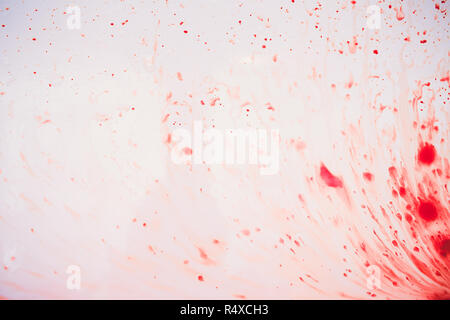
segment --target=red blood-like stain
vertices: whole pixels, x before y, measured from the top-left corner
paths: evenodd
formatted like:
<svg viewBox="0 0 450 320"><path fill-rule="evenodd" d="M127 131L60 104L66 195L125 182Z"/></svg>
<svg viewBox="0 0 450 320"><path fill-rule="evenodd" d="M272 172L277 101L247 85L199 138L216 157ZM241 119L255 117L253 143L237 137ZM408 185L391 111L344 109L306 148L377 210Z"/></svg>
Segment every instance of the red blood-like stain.
<svg viewBox="0 0 450 320"><path fill-rule="evenodd" d="M200 255L201 258L206 260L208 259L208 255L205 253L203 249L199 248L198 248Z"/></svg>
<svg viewBox="0 0 450 320"><path fill-rule="evenodd" d="M373 50L373 52L374 54L378 54L378 50Z"/></svg>
<svg viewBox="0 0 450 320"><path fill-rule="evenodd" d="M405 17L404 13L402 12L402 8L400 5L399 9L395 8L394 9L396 12L396 17L398 21L400 21L404 19Z"/></svg>
<svg viewBox="0 0 450 320"><path fill-rule="evenodd" d="M373 176L372 174L368 172L364 172L363 175L363 176L367 181L371 181L373 180Z"/></svg>
<svg viewBox="0 0 450 320"><path fill-rule="evenodd" d="M199 275L198 278L199 281L204 281L204 279L202 275Z"/></svg>
<svg viewBox="0 0 450 320"><path fill-rule="evenodd" d="M406 221L409 223L413 222L412 221L412 216L410 214L406 213L405 216Z"/></svg>
<svg viewBox="0 0 450 320"><path fill-rule="evenodd" d="M439 254L444 257L448 257L446 256L450 254L450 239L448 238L447 238L440 243L439 248Z"/></svg>
<svg viewBox="0 0 450 320"><path fill-rule="evenodd" d="M396 179L397 175L397 171L395 167L391 166L388 170L391 177L391 178Z"/></svg>
<svg viewBox="0 0 450 320"><path fill-rule="evenodd" d="M436 219L438 215L436 207L431 201L421 201L418 208L418 212L421 218L427 221L432 221Z"/></svg>
<svg viewBox="0 0 450 320"><path fill-rule="evenodd" d="M418 154L418 158L419 162L425 165L431 165L434 161L436 157L436 150L434 146L430 144L426 143L425 144L425 145L421 147Z"/></svg>
<svg viewBox="0 0 450 320"><path fill-rule="evenodd" d="M343 183L342 182L339 178L335 176L322 164L320 170L320 176L323 181L330 187L336 188L337 187L341 188L343 187Z"/></svg>
<svg viewBox="0 0 450 320"><path fill-rule="evenodd" d="M191 148L187 147L186 147L181 151L186 155L192 155L192 151L193 152Z"/></svg>

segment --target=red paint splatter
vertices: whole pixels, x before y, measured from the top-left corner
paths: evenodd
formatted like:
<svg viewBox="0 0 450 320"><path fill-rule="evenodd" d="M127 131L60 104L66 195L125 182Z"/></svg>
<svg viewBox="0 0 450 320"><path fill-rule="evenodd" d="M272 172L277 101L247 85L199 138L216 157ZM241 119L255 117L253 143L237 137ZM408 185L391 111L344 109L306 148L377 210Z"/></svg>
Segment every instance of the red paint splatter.
<svg viewBox="0 0 450 320"><path fill-rule="evenodd" d="M418 212L421 218L427 221L432 221L436 219L438 215L437 212L436 206L430 201L421 201L418 208Z"/></svg>
<svg viewBox="0 0 450 320"><path fill-rule="evenodd" d="M373 174L372 174L368 172L364 172L363 175L364 178L368 181L372 181L373 179Z"/></svg>
<svg viewBox="0 0 450 320"><path fill-rule="evenodd" d="M426 143L425 145L420 148L418 155L418 159L421 163L426 165L430 165L434 162L436 155L436 150L434 146L430 144Z"/></svg>
<svg viewBox="0 0 450 320"><path fill-rule="evenodd" d="M440 243L439 248L439 254L444 257L448 257L446 256L450 254L450 239L448 238L447 238Z"/></svg>
<svg viewBox="0 0 450 320"><path fill-rule="evenodd" d="M343 186L343 184L341 180L335 176L322 164L320 170L320 176L323 181L330 187L336 188L337 187L342 188Z"/></svg>
<svg viewBox="0 0 450 320"><path fill-rule="evenodd" d="M395 8L394 9L396 12L396 17L398 21L400 21L404 19L405 17L404 13L402 12L402 8L400 5L399 9Z"/></svg>

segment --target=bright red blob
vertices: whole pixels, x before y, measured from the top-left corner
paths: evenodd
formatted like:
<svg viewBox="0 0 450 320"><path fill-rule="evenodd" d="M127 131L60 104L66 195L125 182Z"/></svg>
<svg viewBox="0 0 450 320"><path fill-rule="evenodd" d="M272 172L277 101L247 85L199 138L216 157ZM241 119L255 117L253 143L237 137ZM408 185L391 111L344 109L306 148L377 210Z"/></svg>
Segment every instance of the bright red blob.
<svg viewBox="0 0 450 320"><path fill-rule="evenodd" d="M436 207L432 202L428 201L421 201L419 205L418 211L421 218L427 221L432 221L436 219L438 215Z"/></svg>
<svg viewBox="0 0 450 320"><path fill-rule="evenodd" d="M343 186L343 184L341 180L335 176L322 164L320 170L320 176L323 181L330 187L336 188L337 187L342 188Z"/></svg>
<svg viewBox="0 0 450 320"><path fill-rule="evenodd" d="M433 163L435 159L436 155L436 150L434 146L430 144L426 143L419 151L418 155L418 159L422 164L429 165Z"/></svg>
<svg viewBox="0 0 450 320"><path fill-rule="evenodd" d="M368 172L364 172L363 175L363 176L367 181L371 181L373 180L373 176L372 174Z"/></svg>

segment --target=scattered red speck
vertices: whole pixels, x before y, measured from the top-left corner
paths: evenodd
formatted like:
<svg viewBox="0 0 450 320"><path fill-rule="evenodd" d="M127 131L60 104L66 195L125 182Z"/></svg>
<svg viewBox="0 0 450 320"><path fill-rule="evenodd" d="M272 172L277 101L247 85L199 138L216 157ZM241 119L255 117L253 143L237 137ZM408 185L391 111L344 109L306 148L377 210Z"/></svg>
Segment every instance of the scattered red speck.
<svg viewBox="0 0 450 320"><path fill-rule="evenodd" d="M437 212L436 206L430 201L421 201L418 208L418 211L421 218L427 221L432 221L436 219L438 215Z"/></svg>
<svg viewBox="0 0 450 320"><path fill-rule="evenodd" d="M423 39L425 40L421 40L420 43L423 44L427 42L427 40Z"/></svg>
<svg viewBox="0 0 450 320"><path fill-rule="evenodd" d="M198 278L198 280L203 282L204 281L204 277L201 275L199 275Z"/></svg>
<svg viewBox="0 0 450 320"><path fill-rule="evenodd" d="M52 84L48 84L49 87L52 87Z"/></svg>
<svg viewBox="0 0 450 320"><path fill-rule="evenodd" d="M184 30L184 33L187 34L189 32L186 30Z"/></svg>
<svg viewBox="0 0 450 320"><path fill-rule="evenodd" d="M128 23L128 19L124 21L123 20L122 25L126 25L124 24Z"/></svg>
<svg viewBox="0 0 450 320"><path fill-rule="evenodd" d="M337 187L342 188L343 186L343 184L341 180L335 176L322 164L320 170L320 176L325 183L330 187L336 188Z"/></svg>
<svg viewBox="0 0 450 320"><path fill-rule="evenodd" d="M135 110L135 107L131 107L131 110Z"/></svg>
<svg viewBox="0 0 450 320"><path fill-rule="evenodd" d="M405 216L406 221L409 223L413 222L412 221L412 216L410 214L406 213Z"/></svg>
<svg viewBox="0 0 450 320"><path fill-rule="evenodd" d="M402 13L402 8L400 5L399 9L395 8L394 9L396 12L396 17L398 21L400 21L404 19L405 17L403 11Z"/></svg>
<svg viewBox="0 0 450 320"><path fill-rule="evenodd" d="M368 172L364 172L363 175L364 178L368 181L372 181L373 179L373 174L372 174Z"/></svg>
<svg viewBox="0 0 450 320"><path fill-rule="evenodd" d="M214 98L211 102L210 105L213 106L215 106L216 102L220 100L220 98L216 97L218 98Z"/></svg>
<svg viewBox="0 0 450 320"><path fill-rule="evenodd" d="M263 50L265 47L266 49L266 45L262 45Z"/></svg>
<svg viewBox="0 0 450 320"><path fill-rule="evenodd" d="M405 37L404 40L408 42L410 42L410 37Z"/></svg>
<svg viewBox="0 0 450 320"><path fill-rule="evenodd" d="M244 230L242 230L242 232L245 236L249 236L250 235L250 231L246 229Z"/></svg>
<svg viewBox="0 0 450 320"><path fill-rule="evenodd" d="M392 243L395 247L398 247L398 244L396 240L393 240Z"/></svg>
<svg viewBox="0 0 450 320"><path fill-rule="evenodd" d="M33 41L36 41L36 38L32 38Z"/></svg>
<svg viewBox="0 0 450 320"><path fill-rule="evenodd" d="M114 23L112 22L109 24L112 26L114 26Z"/></svg>
<svg viewBox="0 0 450 320"><path fill-rule="evenodd" d="M274 55L272 60L274 61L272 62L277 62L277 55Z"/></svg>
<svg viewBox="0 0 450 320"><path fill-rule="evenodd" d="M191 148L186 147L181 151L185 154L188 155L192 155L192 151L193 152Z"/></svg>
<svg viewBox="0 0 450 320"><path fill-rule="evenodd" d="M208 255L202 250L204 249L198 248L200 255L201 258L206 260L208 259Z"/></svg>
<svg viewBox="0 0 450 320"><path fill-rule="evenodd" d="M373 52L374 54L378 54L378 50L373 50Z"/></svg>
<svg viewBox="0 0 450 320"><path fill-rule="evenodd" d="M181 73L179 72L177 72L177 77L179 81L183 81L183 78Z"/></svg>
<svg viewBox="0 0 450 320"><path fill-rule="evenodd" d="M419 162L425 165L430 165L434 162L436 155L436 150L434 146L430 144L426 143L425 144L425 145L421 147L418 154L418 158Z"/></svg>

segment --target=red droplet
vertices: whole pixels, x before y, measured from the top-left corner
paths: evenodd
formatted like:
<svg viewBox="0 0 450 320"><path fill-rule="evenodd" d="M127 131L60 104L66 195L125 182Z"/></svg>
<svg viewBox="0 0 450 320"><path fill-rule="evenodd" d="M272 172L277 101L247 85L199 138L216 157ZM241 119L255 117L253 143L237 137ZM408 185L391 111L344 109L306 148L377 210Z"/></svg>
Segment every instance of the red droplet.
<svg viewBox="0 0 450 320"><path fill-rule="evenodd" d="M438 215L436 207L432 202L428 201L421 201L419 205L418 211L421 218L427 221L432 221L436 219Z"/></svg>
<svg viewBox="0 0 450 320"><path fill-rule="evenodd" d="M342 181L331 173L322 163L320 170L320 176L325 183L330 187L338 187L342 188L343 186Z"/></svg>
<svg viewBox="0 0 450 320"><path fill-rule="evenodd" d="M436 155L436 150L434 146L430 144L426 143L424 143L426 144L420 148L418 155L418 159L422 164L429 165L433 163L435 159Z"/></svg>
<svg viewBox="0 0 450 320"><path fill-rule="evenodd" d="M204 281L204 279L202 275L199 275L198 278L199 281Z"/></svg>
<svg viewBox="0 0 450 320"><path fill-rule="evenodd" d="M368 172L364 172L363 175L363 176L367 181L371 181L373 180L373 176L372 174Z"/></svg>

